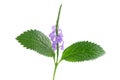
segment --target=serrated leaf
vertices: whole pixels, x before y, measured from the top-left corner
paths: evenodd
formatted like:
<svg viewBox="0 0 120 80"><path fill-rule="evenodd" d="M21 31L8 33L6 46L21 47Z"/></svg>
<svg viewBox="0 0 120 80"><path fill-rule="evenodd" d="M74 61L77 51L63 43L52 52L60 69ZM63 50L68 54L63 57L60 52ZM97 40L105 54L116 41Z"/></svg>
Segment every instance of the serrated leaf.
<svg viewBox="0 0 120 80"><path fill-rule="evenodd" d="M41 32L37 30L29 30L20 35L16 38L21 44L22 45L28 49L34 50L35 51L43 55L52 57L53 55L54 57L54 52L51 46L51 43L48 37Z"/></svg>
<svg viewBox="0 0 120 80"><path fill-rule="evenodd" d="M62 57L61 61L62 60L67 60L65 61L75 62L89 60L97 58L100 56L102 56L105 52L100 46L94 43L93 43L86 41L80 41L82 42L78 42L73 44L64 50Z"/></svg>

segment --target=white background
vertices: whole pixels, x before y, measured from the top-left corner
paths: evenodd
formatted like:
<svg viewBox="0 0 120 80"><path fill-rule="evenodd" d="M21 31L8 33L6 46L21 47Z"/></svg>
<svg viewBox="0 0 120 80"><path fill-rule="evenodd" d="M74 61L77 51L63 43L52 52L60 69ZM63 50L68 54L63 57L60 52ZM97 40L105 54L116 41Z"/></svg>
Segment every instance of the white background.
<svg viewBox="0 0 120 80"><path fill-rule="evenodd" d="M73 43L78 41L82 41L86 40L94 42L102 46L106 52L107 53L103 56L95 60L91 61L72 63L64 61L59 65L56 75L56 80L120 80L120 28L119 30L120 24L120 1L118 0L0 0L0 80L52 80L53 69L54 67L52 58L48 58L37 53L33 51L23 48L15 39L16 37L24 31L31 29L37 29L41 31L45 34L47 35L50 33L52 24L53 25L55 25L56 21L57 14L60 3L62 3L63 4L60 22L60 26L63 30L65 44L65 48L72 44Z"/></svg>

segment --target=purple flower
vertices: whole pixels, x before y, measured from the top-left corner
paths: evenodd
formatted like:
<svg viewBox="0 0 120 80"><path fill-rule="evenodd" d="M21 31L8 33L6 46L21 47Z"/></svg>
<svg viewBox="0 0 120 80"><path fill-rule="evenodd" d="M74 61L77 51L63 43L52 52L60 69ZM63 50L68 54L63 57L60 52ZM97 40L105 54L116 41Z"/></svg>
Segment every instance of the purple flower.
<svg viewBox="0 0 120 80"><path fill-rule="evenodd" d="M59 49L60 47L62 51L64 48L64 44L62 30L60 29L58 29L58 35L56 35L56 26L53 26L52 29L52 31L49 35L50 38L52 42L52 47L55 51L57 48L57 42L59 45Z"/></svg>

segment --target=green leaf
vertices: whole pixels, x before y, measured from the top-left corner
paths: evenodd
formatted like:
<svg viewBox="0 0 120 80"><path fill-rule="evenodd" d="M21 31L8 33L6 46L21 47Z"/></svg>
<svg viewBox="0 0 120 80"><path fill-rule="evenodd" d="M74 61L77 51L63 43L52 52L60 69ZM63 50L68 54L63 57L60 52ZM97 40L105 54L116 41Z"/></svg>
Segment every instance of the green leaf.
<svg viewBox="0 0 120 80"><path fill-rule="evenodd" d="M54 58L54 52L51 46L51 43L48 37L41 32L37 30L29 30L20 35L16 38L21 44L22 45L28 49L34 50L35 51L43 55L51 57L53 56Z"/></svg>
<svg viewBox="0 0 120 80"><path fill-rule="evenodd" d="M62 60L67 60L65 61L75 62L89 60L98 58L98 57L103 55L105 52L100 46L94 43L93 43L86 41L80 41L82 42L78 42L73 44L64 50L62 57L61 61Z"/></svg>

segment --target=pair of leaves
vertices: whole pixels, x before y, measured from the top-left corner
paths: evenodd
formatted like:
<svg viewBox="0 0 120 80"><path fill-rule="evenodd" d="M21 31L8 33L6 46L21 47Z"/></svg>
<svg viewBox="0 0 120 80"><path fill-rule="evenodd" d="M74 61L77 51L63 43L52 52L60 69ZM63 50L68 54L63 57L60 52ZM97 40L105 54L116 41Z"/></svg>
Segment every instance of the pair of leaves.
<svg viewBox="0 0 120 80"><path fill-rule="evenodd" d="M82 61L94 59L104 54L105 53L103 49L98 45L87 41L80 41L82 42L78 42L73 44L64 50L63 53L61 60L64 60L72 62ZM23 46L29 49L31 49L38 52L39 53L46 56L53 57L55 56L55 54L51 46L51 42L48 37L41 32L37 30L29 30L25 32L16 38Z"/></svg>

